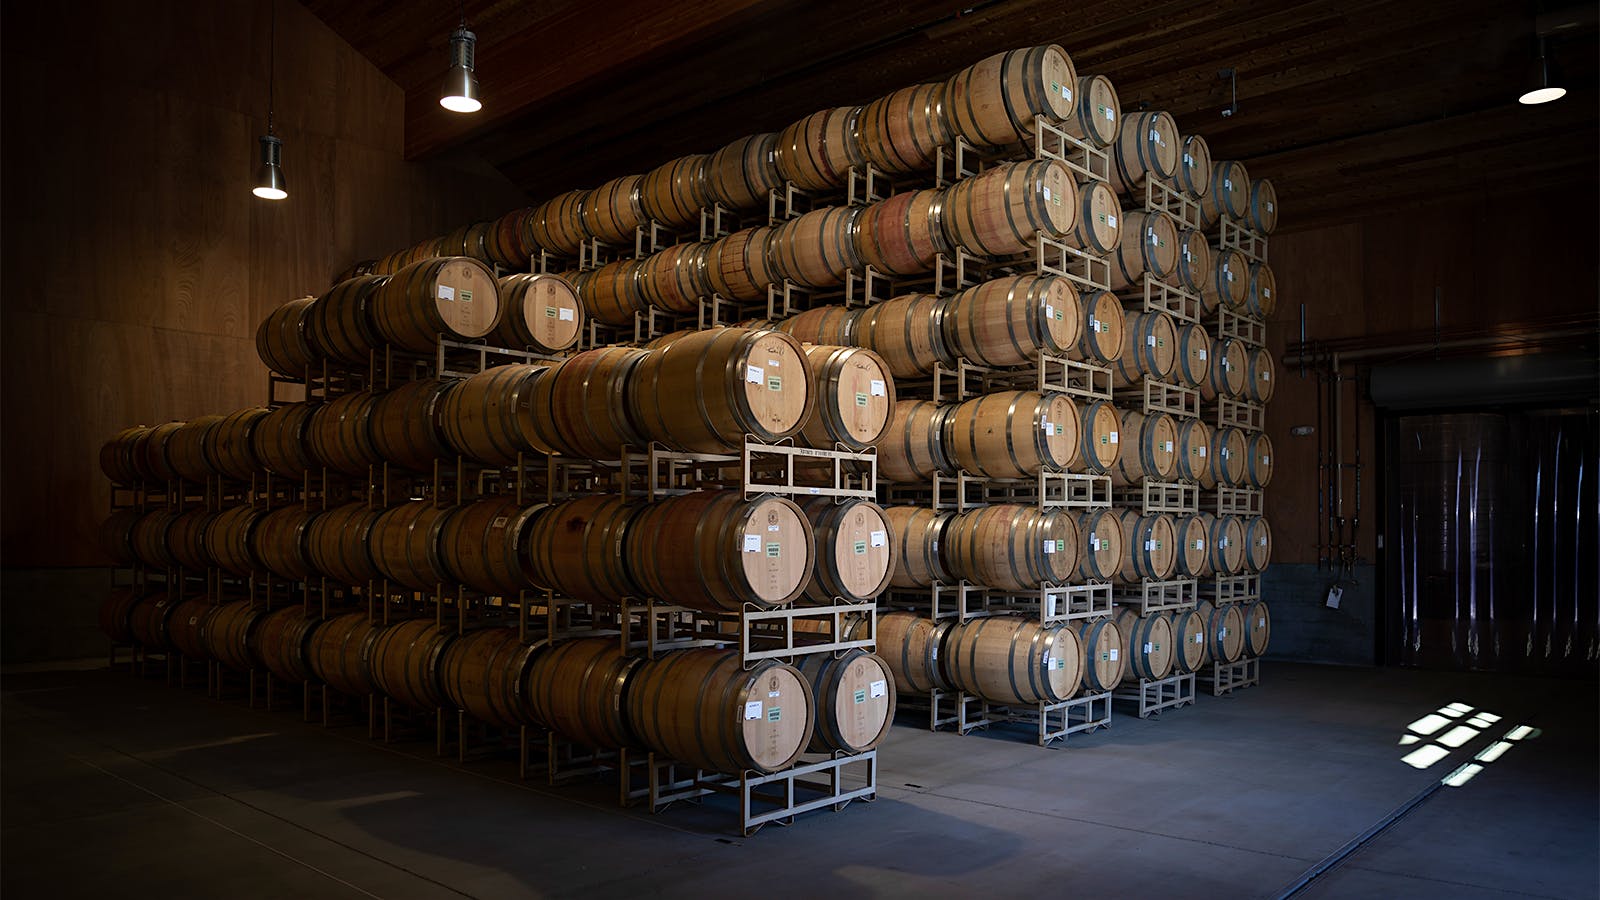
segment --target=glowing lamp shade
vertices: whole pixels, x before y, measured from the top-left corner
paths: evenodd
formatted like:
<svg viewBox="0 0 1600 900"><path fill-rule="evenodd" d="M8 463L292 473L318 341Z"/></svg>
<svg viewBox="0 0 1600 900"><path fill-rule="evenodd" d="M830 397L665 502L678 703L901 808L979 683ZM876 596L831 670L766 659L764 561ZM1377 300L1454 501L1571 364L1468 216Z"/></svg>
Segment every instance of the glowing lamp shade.
<svg viewBox="0 0 1600 900"><path fill-rule="evenodd" d="M257 197L270 200L282 200L288 196L281 164L282 141L275 136L265 135L260 138L261 161L258 168L252 193Z"/></svg>
<svg viewBox="0 0 1600 900"><path fill-rule="evenodd" d="M1540 54L1531 66L1529 78L1530 88L1519 97L1519 103L1526 105L1536 105L1551 102L1565 96L1566 89L1552 83L1552 70L1541 43Z"/></svg>
<svg viewBox="0 0 1600 900"><path fill-rule="evenodd" d="M1536 105L1551 102L1565 96L1566 90L1560 87L1541 87L1528 91L1519 97L1519 103L1526 105Z"/></svg>
<svg viewBox="0 0 1600 900"><path fill-rule="evenodd" d="M476 36L473 32L458 28L450 37L450 67L446 74L440 99L440 105L450 111L460 113L474 113L482 108L477 80L474 73Z"/></svg>

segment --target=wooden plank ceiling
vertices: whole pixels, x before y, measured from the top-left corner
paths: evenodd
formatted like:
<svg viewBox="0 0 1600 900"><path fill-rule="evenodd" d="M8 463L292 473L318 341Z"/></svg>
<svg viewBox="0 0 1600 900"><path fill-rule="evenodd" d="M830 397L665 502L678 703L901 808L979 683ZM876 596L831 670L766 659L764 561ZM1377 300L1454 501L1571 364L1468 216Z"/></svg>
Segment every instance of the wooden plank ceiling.
<svg viewBox="0 0 1600 900"><path fill-rule="evenodd" d="M1320 0L1079 0L1001 0L989 3L900 0L702 0L692 3L471 0L465 4L469 23L479 36L478 68L486 109L471 118L449 114L437 105L449 34L459 19L455 5L428 0L304 0L305 4L402 87L406 95L406 147L412 158L457 153L479 156L526 190L528 202L647 168L684 153L707 152L745 133L776 130L819 108L865 102L903 85L938 79L995 51L1053 41L1067 48L1081 73L1111 77L1125 107L1171 110L1183 130L1204 133L1218 158L1237 158L1278 183L1286 230L1349 220L1374 208L1419 205L1443 197L1571 185L1587 203L1594 199L1597 163L1596 39L1590 30L1552 44L1570 94L1540 108L1518 106L1534 48L1532 6L1498 0ZM1217 72L1230 66L1238 72L1238 113L1224 119L1229 87Z"/></svg>

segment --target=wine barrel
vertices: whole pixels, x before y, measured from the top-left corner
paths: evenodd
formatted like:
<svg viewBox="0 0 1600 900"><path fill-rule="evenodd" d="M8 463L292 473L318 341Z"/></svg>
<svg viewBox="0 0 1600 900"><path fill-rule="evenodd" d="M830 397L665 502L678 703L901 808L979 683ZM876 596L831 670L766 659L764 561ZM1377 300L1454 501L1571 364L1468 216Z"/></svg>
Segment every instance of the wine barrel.
<svg viewBox="0 0 1600 900"><path fill-rule="evenodd" d="M1185 578L1204 577L1210 573L1207 549L1207 538L1206 521L1197 515L1174 516L1174 528L1177 550L1174 559L1174 572L1176 577Z"/></svg>
<svg viewBox="0 0 1600 900"><path fill-rule="evenodd" d="M1272 444L1270 438L1264 433L1253 433L1246 439L1245 466L1245 483L1250 487L1263 488L1270 484L1273 472L1272 461Z"/></svg>
<svg viewBox="0 0 1600 900"><path fill-rule="evenodd" d="M376 692L370 664L372 646L380 630L364 612L349 612L329 619L313 631L307 645L307 661L314 678L336 691L351 696L364 696Z"/></svg>
<svg viewBox="0 0 1600 900"><path fill-rule="evenodd" d="M815 389L816 400L798 435L801 443L815 449L832 450L838 444L855 451L866 450L885 436L895 402L895 388L886 363L872 351L856 347L806 345L804 351Z"/></svg>
<svg viewBox="0 0 1600 900"><path fill-rule="evenodd" d="M1042 584L1061 584L1073 577L1079 566L1079 538L1077 525L1067 512L1013 504L998 504L959 513L944 526L943 556L953 578L999 590L1019 592L1039 590Z"/></svg>
<svg viewBox="0 0 1600 900"><path fill-rule="evenodd" d="M521 643L517 627L490 627L469 632L447 645L440 664L440 683L450 704L483 722L504 727L517 727L533 721L525 693L526 680L535 652L534 648Z"/></svg>
<svg viewBox="0 0 1600 900"><path fill-rule="evenodd" d="M941 405L925 400L900 400L895 405L886 432L878 444L878 477L893 482L927 482L937 473L954 474L955 464L948 454L946 446L947 423L954 407Z"/></svg>
<svg viewBox="0 0 1600 900"><path fill-rule="evenodd" d="M137 458L142 455L142 442L149 437L150 427L140 425L127 428L120 431L101 446L99 457L101 470L114 485L131 485L144 479Z"/></svg>
<svg viewBox="0 0 1600 900"><path fill-rule="evenodd" d="M605 243L628 248L635 244L637 229L648 221L641 202L642 175L630 175L610 180L583 195L579 203L579 212L585 233Z"/></svg>
<svg viewBox="0 0 1600 900"><path fill-rule="evenodd" d="M951 688L940 659L940 648L944 646L953 624L920 617L915 613L900 611L883 612L878 615L876 645L888 667L898 693L927 694L936 689L947 690Z"/></svg>
<svg viewBox="0 0 1600 900"><path fill-rule="evenodd" d="M707 188L713 200L733 210L752 210L765 207L771 191L783 189L783 178L777 168L775 159L778 137L777 133L764 133L739 138L713 153L707 163Z"/></svg>
<svg viewBox="0 0 1600 900"><path fill-rule="evenodd" d="M1177 422L1176 478L1186 481L1201 481L1208 466L1209 452L1213 437L1210 427L1200 419L1184 418Z"/></svg>
<svg viewBox="0 0 1600 900"><path fill-rule="evenodd" d="M1180 167L1183 143L1175 121L1168 112L1152 110L1122 117L1117 141L1113 149L1110 181L1119 193L1132 196L1144 189L1147 181L1172 182L1177 175Z"/></svg>
<svg viewBox="0 0 1600 900"><path fill-rule="evenodd" d="M222 418L203 433L201 451L210 469L225 478L249 482L262 464L255 457L251 439L256 427L270 411L262 407L251 407L236 411Z"/></svg>
<svg viewBox="0 0 1600 900"><path fill-rule="evenodd" d="M845 185L850 168L861 166L865 161L859 141L859 123L862 107L841 107L818 111L788 126L779 133L775 148L775 165L781 177L803 190L820 191Z"/></svg>
<svg viewBox="0 0 1600 900"><path fill-rule="evenodd" d="M306 445L313 460L325 467L349 475L360 477L368 475L370 466L381 463L383 459L373 436L373 418L378 398L370 391L359 391L316 405L306 425Z"/></svg>
<svg viewBox="0 0 1600 900"><path fill-rule="evenodd" d="M171 555L179 567L197 573L203 573L214 565L206 547L205 538L215 514L203 508L196 508L178 515L169 526L166 538Z"/></svg>
<svg viewBox="0 0 1600 900"><path fill-rule="evenodd" d="M1071 58L1061 46L1053 44L997 53L953 75L946 84L945 107L951 129L975 146L984 149L998 149L1024 143L1035 135L1035 119L1042 118L1055 124L1072 118L1077 105L1073 92L1079 80Z"/></svg>
<svg viewBox="0 0 1600 900"><path fill-rule="evenodd" d="M887 507L883 512L892 536L890 540L895 552L895 563L890 569L892 586L906 588L926 588L937 582L949 582L954 580L946 568L941 550L941 539L954 513L941 512L921 507Z"/></svg>
<svg viewBox="0 0 1600 900"><path fill-rule="evenodd" d="M860 262L885 275L906 276L932 272L938 254L946 251L942 222L942 191L918 190L895 194L862 210L856 221L854 234L857 256Z"/></svg>
<svg viewBox="0 0 1600 900"><path fill-rule="evenodd" d="M1209 601L1201 601L1195 609L1206 625L1206 640L1209 658L1215 663L1231 663L1239 660L1244 650L1243 618L1237 604L1214 606Z"/></svg>
<svg viewBox="0 0 1600 900"><path fill-rule="evenodd" d="M1244 606L1241 611L1243 642L1243 655L1250 657L1259 657L1264 655L1270 640L1271 623L1270 614L1266 603L1262 600L1256 600Z"/></svg>
<svg viewBox="0 0 1600 900"><path fill-rule="evenodd" d="M1118 569L1120 580L1126 583L1135 583L1146 580L1164 581L1173 577L1179 550L1175 522L1171 514L1159 513L1142 515L1134 509L1121 509L1117 511L1126 550Z"/></svg>
<svg viewBox="0 0 1600 900"><path fill-rule="evenodd" d="M639 201L645 216L671 229L698 228L701 209L712 207L712 200L708 182L708 167L711 157L707 154L692 154L666 162L644 174L639 185Z"/></svg>
<svg viewBox="0 0 1600 900"><path fill-rule="evenodd" d="M1264 348L1252 348L1246 352L1245 379L1246 386L1243 393L1247 399L1264 404L1271 400L1275 390L1275 364L1270 351Z"/></svg>
<svg viewBox="0 0 1600 900"><path fill-rule="evenodd" d="M629 526L624 544L625 561L632 581L648 596L668 603L712 611L738 611L746 604L764 608L790 603L803 592L812 573L816 553L813 533L803 511L790 500L766 494L746 501L740 491L698 491L646 505Z"/></svg>
<svg viewBox="0 0 1600 900"><path fill-rule="evenodd" d="M524 221L524 240L529 247L541 249L558 256L572 257L578 254L580 246L587 237L582 220L582 201L587 192L579 190L561 194L536 207Z"/></svg>
<svg viewBox="0 0 1600 900"><path fill-rule="evenodd" d="M130 623L130 615L135 606L141 601L142 596L131 586L113 588L101 605L98 619L101 630L115 646L134 643L134 635Z"/></svg>
<svg viewBox="0 0 1600 900"><path fill-rule="evenodd" d="M1078 215L1077 189L1067 166L1057 159L999 164L973 177L961 179L945 192L941 220L947 243L978 256L1009 256L1033 251L1040 236L1057 239L1074 230Z"/></svg>
<svg viewBox="0 0 1600 900"><path fill-rule="evenodd" d="M1064 470L1076 464L1080 450L1078 407L1067 395L1024 391L1008 391L981 396L957 405L950 415L946 447L953 461L968 472L993 478L1020 478L1033 476L1044 470Z"/></svg>
<svg viewBox="0 0 1600 900"><path fill-rule="evenodd" d="M1127 662L1123 654L1125 644L1121 630L1110 616L1078 622L1076 632L1082 652L1083 687L1086 692L1101 693L1112 690L1123 680Z"/></svg>
<svg viewBox="0 0 1600 900"><path fill-rule="evenodd" d="M296 402L274 408L259 419L250 434L250 443L253 456L269 474L297 482L304 477L314 463L306 441L308 425L315 408L308 403Z"/></svg>
<svg viewBox="0 0 1600 900"><path fill-rule="evenodd" d="M491 332L499 315L498 289L492 271L477 259L457 256L422 260L404 267L374 292L369 303L375 327L382 338L395 347L419 353L433 353L440 338L456 341L470 341L485 337Z"/></svg>
<svg viewBox="0 0 1600 900"><path fill-rule="evenodd" d="M619 495L591 495L570 500L544 509L532 520L527 539L529 577L535 585L552 589L561 595L581 602L614 605L626 597L637 596L642 592L627 573L625 554L629 530L641 507L627 502Z"/></svg>
<svg viewBox="0 0 1600 900"><path fill-rule="evenodd" d="M173 421L160 424L152 427L138 445L140 452L135 462L146 480L160 482L174 479L178 476L170 461L170 443L173 437L185 423Z"/></svg>
<svg viewBox="0 0 1600 900"><path fill-rule="evenodd" d="M636 313L645 313L650 307L644 296L640 277L644 262L632 258L613 261L586 273L574 282L586 315L601 323L615 327L631 327L634 323Z"/></svg>
<svg viewBox="0 0 1600 900"><path fill-rule="evenodd" d="M827 497L812 497L802 502L801 506L814 534L815 558L811 577L803 596L819 604L829 604L837 597L853 602L867 601L877 597L888 586L895 559L895 548L890 524L883 509L871 501L856 499L840 504Z"/></svg>
<svg viewBox="0 0 1600 900"><path fill-rule="evenodd" d="M1249 184L1248 205L1248 212L1245 218L1249 227L1263 235L1269 235L1275 230L1278 218L1277 197L1274 187L1270 179L1253 179Z"/></svg>
<svg viewBox="0 0 1600 900"><path fill-rule="evenodd" d="M847 273L863 268L856 244L857 223L862 211L854 207L827 207L811 211L776 226L769 239L768 263L779 277L805 287L826 288L845 284Z"/></svg>
<svg viewBox="0 0 1600 900"><path fill-rule="evenodd" d="M406 383L377 397L368 408L368 433L375 454L397 466L416 472L432 472L435 462L451 454L443 429L442 412L446 395L460 383L454 379L425 379Z"/></svg>
<svg viewBox="0 0 1600 900"><path fill-rule="evenodd" d="M746 434L763 441L774 441L797 432L808 418L816 397L803 349L797 340L781 332L727 328L692 334L660 350L652 351L639 363L626 387L628 409L644 437L684 451L717 453L741 448Z"/></svg>
<svg viewBox="0 0 1600 900"><path fill-rule="evenodd" d="M1221 306L1237 311L1245 310L1248 291L1248 262L1242 253L1234 249L1216 248L1212 274L1208 281L1208 290L1201 293L1207 308L1211 313Z"/></svg>
<svg viewBox="0 0 1600 900"><path fill-rule="evenodd" d="M1113 384L1117 387L1127 387L1139 384L1146 380L1171 382L1178 360L1177 328L1171 315L1163 311L1141 312L1130 309L1124 313L1126 344L1113 370Z"/></svg>
<svg viewBox="0 0 1600 900"><path fill-rule="evenodd" d="M1213 161L1210 177L1210 188L1200 199L1202 225L1209 231L1224 217L1234 220L1244 220L1249 214L1250 178L1243 164L1237 161Z"/></svg>
<svg viewBox="0 0 1600 900"><path fill-rule="evenodd" d="M769 259L770 242L774 229L766 225L741 230L711 243L708 247L704 265L708 283L715 294L727 299L748 301L766 298L768 286L782 282L782 276L771 265Z"/></svg>
<svg viewBox="0 0 1600 900"><path fill-rule="evenodd" d="M625 695L631 729L647 747L674 759L702 769L732 774L748 770L774 772L791 765L811 740L815 701L802 674L791 666L773 661L756 662L750 670L743 669L737 652L709 649L685 649L639 663Z"/></svg>
<svg viewBox="0 0 1600 900"><path fill-rule="evenodd" d="M532 409L537 413L529 422L537 431L536 446L548 446L557 454L586 459L609 460L619 459L625 447L643 447L647 442L630 419L625 401L627 384L639 363L648 355L645 351L627 348L611 347L584 351L568 358L555 366L532 386Z"/></svg>
<svg viewBox="0 0 1600 900"><path fill-rule="evenodd" d="M1121 454L1120 418L1119 411L1108 401L1096 400L1082 407L1079 420L1080 445L1076 463L1072 467L1073 471L1089 474L1110 474L1114 472Z"/></svg>
<svg viewBox="0 0 1600 900"><path fill-rule="evenodd" d="M251 549L254 533L264 515L262 511L246 506L235 506L218 513L210 522L205 531L204 539L206 554L217 567L240 577L248 577L263 568Z"/></svg>
<svg viewBox="0 0 1600 900"><path fill-rule="evenodd" d="M501 304L500 316L488 339L489 344L515 349L529 349L536 353L553 354L573 347L583 330L585 319L584 310L577 291L570 282L557 275L517 273L501 278L498 282Z"/></svg>
<svg viewBox="0 0 1600 900"><path fill-rule="evenodd" d="M1064 244L1083 250L1095 256L1108 256L1116 251L1121 241L1123 210L1119 198L1105 181L1093 180L1078 184L1079 209L1076 223L1071 231L1061 239Z"/></svg>
<svg viewBox="0 0 1600 900"><path fill-rule="evenodd" d="M531 263L531 248L525 237L526 221L534 211L530 206L505 213L495 221L492 237L487 244L489 255L496 264L509 269L527 269Z"/></svg>
<svg viewBox="0 0 1600 900"><path fill-rule="evenodd" d="M1245 312L1263 321L1271 318L1276 308L1275 289L1275 276L1271 267L1267 263L1259 262L1249 264L1245 304Z"/></svg>
<svg viewBox="0 0 1600 900"><path fill-rule="evenodd" d="M309 312L315 298L306 297L289 301L275 308L260 323L254 336L258 356L268 369L291 380L305 380L308 369L318 357L311 339L308 326Z"/></svg>
<svg viewBox="0 0 1600 900"><path fill-rule="evenodd" d="M1157 681L1167 678L1172 672L1178 651L1171 616L1159 613L1140 616L1128 607L1121 607L1112 617L1123 638L1123 657L1126 663L1123 682Z"/></svg>
<svg viewBox="0 0 1600 900"><path fill-rule="evenodd" d="M309 578L314 572L308 546L311 526L318 513L297 504L271 510L260 517L250 537L251 552L265 570L286 579L300 581Z"/></svg>
<svg viewBox="0 0 1600 900"><path fill-rule="evenodd" d="M313 678L308 653L310 638L321 622L321 617L297 605L277 609L269 612L261 618L250 638L250 655L276 679L291 684L301 684Z"/></svg>
<svg viewBox="0 0 1600 900"><path fill-rule="evenodd" d="M1233 427L1222 427L1213 432L1208 464L1199 481L1203 489L1210 490L1218 486L1239 486L1244 484L1244 476L1247 459L1247 449L1243 431Z"/></svg>
<svg viewBox="0 0 1600 900"><path fill-rule="evenodd" d="M1085 510L1075 518L1081 540L1079 555L1078 577L1085 581L1103 582L1117 579L1125 554L1125 538L1118 517L1109 509Z"/></svg>
<svg viewBox="0 0 1600 900"><path fill-rule="evenodd" d="M498 466L516 465L520 453L552 451L540 434L548 428L549 412L534 407L534 385L551 371L545 366L513 364L494 367L460 381L445 397L440 412L445 440L456 452L485 465Z"/></svg>
<svg viewBox="0 0 1600 900"><path fill-rule="evenodd" d="M156 508L142 515L132 526L130 546L135 557L147 565L159 569L170 569L177 567L177 562L171 552L167 534L178 514L166 508Z"/></svg>
<svg viewBox="0 0 1600 900"><path fill-rule="evenodd" d="M255 666L255 659L251 651L253 634L266 614L264 609L254 608L249 601L238 601L215 607L201 634L205 649L205 655L232 670L245 673Z"/></svg>
<svg viewBox="0 0 1600 900"><path fill-rule="evenodd" d="M1110 284L1113 290L1121 291L1140 287L1143 276L1147 273L1158 280L1169 281L1176 273L1181 253L1177 221L1169 214L1161 211L1135 211L1128 212L1121 229L1115 254L1110 257Z"/></svg>
<svg viewBox="0 0 1600 900"><path fill-rule="evenodd" d="M1147 480L1164 482L1173 480L1177 471L1177 420L1167 413L1159 412L1147 414L1129 410L1123 412L1120 424L1117 462L1110 472L1113 484L1117 486L1138 485Z"/></svg>
<svg viewBox="0 0 1600 900"><path fill-rule="evenodd" d="M582 746L605 749L639 746L629 723L629 711L625 699L633 676L642 661L627 656L614 638L579 638L558 643L535 654L525 682L528 711L535 721Z"/></svg>
<svg viewBox="0 0 1600 900"><path fill-rule="evenodd" d="M1231 515L1214 516L1208 513L1202 513L1201 517L1206 524L1209 567L1216 576L1230 576L1239 574L1244 568L1247 548L1244 524L1239 517Z"/></svg>
<svg viewBox="0 0 1600 900"><path fill-rule="evenodd" d="M203 635L207 622L219 608L209 596L186 599L175 606L167 620L168 640L171 647L184 657L191 660L203 660L209 657Z"/></svg>
<svg viewBox="0 0 1600 900"><path fill-rule="evenodd" d="M895 379L913 379L932 375L936 364L954 365L954 357L945 341L943 321L949 304L932 294L906 294L870 306L855 316L845 315L854 333L846 336L849 343L871 350L883 359ZM796 321L809 313L803 313L790 321Z"/></svg>
<svg viewBox="0 0 1600 900"><path fill-rule="evenodd" d="M998 615L971 619L952 628L946 641L945 670L953 687L996 703L1030 704L1063 702L1078 692L1084 674L1078 638L1067 624L1043 625L1037 621L1017 616Z"/></svg>
<svg viewBox="0 0 1600 900"><path fill-rule="evenodd" d="M1178 286L1202 298L1201 316L1211 316L1216 310L1204 308L1206 294L1208 293L1214 261L1213 251L1206 235L1198 229L1180 229L1177 238L1179 249L1175 279Z"/></svg>
<svg viewBox="0 0 1600 900"><path fill-rule="evenodd" d="M453 512L453 508L439 508L430 500L415 500L385 509L374 522L368 537L373 561L386 580L416 591L433 592L443 583L453 581L452 573L445 570L440 551L440 538L443 525Z"/></svg>
<svg viewBox="0 0 1600 900"><path fill-rule="evenodd" d="M425 710L442 707L446 701L441 680L441 664L449 645L458 639L453 626L447 627L436 623L432 617L395 622L380 630L372 642L369 663L372 680L378 691L405 706Z"/></svg>
<svg viewBox="0 0 1600 900"><path fill-rule="evenodd" d="M1177 610L1171 614L1174 647L1173 668L1175 674L1187 674L1197 672L1204 666L1209 657L1209 647L1206 640L1206 622L1196 609Z"/></svg>
<svg viewBox="0 0 1600 900"><path fill-rule="evenodd" d="M180 479L196 483L205 483L215 474L209 461L204 452L204 443L207 433L224 418L217 415L204 415L189 420L173 432L168 442L167 451L168 460L173 470Z"/></svg>
<svg viewBox="0 0 1600 900"><path fill-rule="evenodd" d="M776 324L774 328L787 334L804 344L839 346L851 346L855 344L855 338L862 312L850 310L841 305L826 305L809 309Z"/></svg>
<svg viewBox="0 0 1600 900"><path fill-rule="evenodd" d="M1120 357L1124 348L1124 319L1122 305L1116 296L1106 291L1093 291L1079 296L1084 319L1074 357L1098 365L1114 364Z"/></svg>
<svg viewBox="0 0 1600 900"><path fill-rule="evenodd" d="M1271 547L1271 530L1265 517L1256 516L1244 519L1242 523L1245 537L1245 546L1243 556L1245 572L1258 573L1265 570L1270 563Z"/></svg>
<svg viewBox="0 0 1600 900"><path fill-rule="evenodd" d="M444 518L438 534L439 568L462 585L485 594L514 598L520 590L534 588L533 569L528 557L529 533L543 505L520 505L514 497L495 497L458 506L453 513Z"/></svg>
<svg viewBox="0 0 1600 900"><path fill-rule="evenodd" d="M145 594L133 605L128 615L128 624L133 642L149 651L164 651L170 649L168 638L168 622L177 604L177 599L165 592Z"/></svg>
<svg viewBox="0 0 1600 900"><path fill-rule="evenodd" d="M1209 353L1213 343L1210 335L1202 325L1195 323L1185 323L1177 328L1174 373L1176 382L1184 386L1197 387L1205 382L1210 374Z"/></svg>
<svg viewBox="0 0 1600 900"><path fill-rule="evenodd" d="M1068 279L1058 276L1021 275L993 279L957 294L948 301L943 319L946 342L953 352L982 365L1001 367L1022 366L1036 361L1042 353L1063 354L1077 345L1082 320L1077 293Z"/></svg>
<svg viewBox="0 0 1600 900"><path fill-rule="evenodd" d="M814 701L814 716L812 736L807 748L811 752L828 753L834 751L857 753L876 748L888 734L896 706L896 696L887 663L870 651L854 647L837 657L831 654L810 654L797 659L796 666L809 685Z"/></svg>
<svg viewBox="0 0 1600 900"><path fill-rule="evenodd" d="M1200 384L1201 397L1214 403L1218 397L1236 398L1245 394L1248 375L1248 360L1246 347L1238 339L1218 336L1211 347L1211 366L1207 379Z"/></svg>
<svg viewBox="0 0 1600 900"><path fill-rule="evenodd" d="M696 314L699 310L700 298L711 294L712 290L705 272L707 245L699 243L680 243L644 258L638 268L638 286L641 296L648 305L660 310L683 315Z"/></svg>
<svg viewBox="0 0 1600 900"><path fill-rule="evenodd" d="M314 570L338 584L363 585L383 577L373 559L370 540L372 528L382 512L369 509L363 502L354 502L333 508L315 517L310 524L306 539L308 556Z"/></svg>
<svg viewBox="0 0 1600 900"><path fill-rule="evenodd" d="M1103 75L1081 76L1077 79L1077 90L1074 113L1061 123L1062 130L1079 138L1094 147L1103 148L1111 146L1116 140L1120 131L1121 113L1119 98L1112 82Z"/></svg>
<svg viewBox="0 0 1600 900"><path fill-rule="evenodd" d="M939 150L952 146L953 138L944 107L945 83L915 85L897 90L864 106L859 121L859 146L865 160L884 173L900 175L934 170Z"/></svg>
<svg viewBox="0 0 1600 900"><path fill-rule="evenodd" d="M134 532L140 520L145 514L133 507L129 507L116 510L102 522L98 532L99 543L101 548L116 566L131 566L139 558L135 551Z"/></svg>
<svg viewBox="0 0 1600 900"><path fill-rule="evenodd" d="M1213 161L1209 146L1205 139L1197 134L1190 134L1183 138L1181 155L1175 176L1174 185L1178 190L1192 198L1197 200L1205 196L1210 190Z"/></svg>

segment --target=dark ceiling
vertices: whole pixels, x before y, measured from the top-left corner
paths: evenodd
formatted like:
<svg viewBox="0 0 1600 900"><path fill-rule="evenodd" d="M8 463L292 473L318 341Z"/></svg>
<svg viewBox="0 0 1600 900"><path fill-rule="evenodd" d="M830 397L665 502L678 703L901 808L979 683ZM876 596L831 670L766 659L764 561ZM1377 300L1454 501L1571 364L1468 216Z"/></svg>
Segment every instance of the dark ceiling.
<svg viewBox="0 0 1600 900"><path fill-rule="evenodd" d="M676 155L709 151L745 133L776 130L818 108L866 102L900 86L937 79L998 50L1054 42L1065 46L1081 73L1111 77L1127 110L1145 105L1172 111L1183 130L1204 133L1216 158L1237 158L1277 183L1287 229L1355 218L1377 207L1404 207L1468 193L1571 185L1592 203L1597 167L1596 38L1592 23L1550 44L1571 93L1560 102L1527 108L1514 102L1529 76L1536 9L1531 4L1488 0L1326 0L1317 3L1286 0L1003 0L981 3L809 0L700 0L696 3L469 0L468 22L476 32L485 111L468 118L445 112L437 104L448 35L457 23L456 5L435 0L304 0L306 5L406 91L406 147L412 158L462 152L479 156L526 190L530 201L649 168ZM1239 112L1223 119L1229 88L1219 68L1237 69Z"/></svg>

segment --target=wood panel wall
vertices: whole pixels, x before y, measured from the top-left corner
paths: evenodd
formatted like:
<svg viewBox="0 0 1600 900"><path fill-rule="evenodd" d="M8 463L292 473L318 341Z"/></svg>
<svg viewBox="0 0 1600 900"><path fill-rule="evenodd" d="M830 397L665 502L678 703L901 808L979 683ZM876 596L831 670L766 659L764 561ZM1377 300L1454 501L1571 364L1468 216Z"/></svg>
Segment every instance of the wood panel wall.
<svg viewBox="0 0 1600 900"><path fill-rule="evenodd" d="M6 438L0 460L3 524L0 557L6 567L102 565L94 534L109 499L95 458L102 439L121 427L226 411L265 401L266 373L253 352L254 326L273 306L324 289L343 267L522 204L522 194L494 171L452 160L418 165L402 161L404 97L398 87L293 0L278 0L276 106L290 198L275 204L250 195L258 136L266 130L269 0L152 0L136 4L102 0L74 6L71 54L61 55L59 9L6 3L3 39L3 198L0 419Z"/></svg>
<svg viewBox="0 0 1600 900"><path fill-rule="evenodd" d="M1375 214L1353 223L1284 234L1271 239L1270 256L1284 303L1268 327L1268 346L1279 360L1299 336L1300 303L1305 305L1308 336L1313 340L1432 331L1437 288L1441 329L1484 328L1554 316L1591 313L1600 307L1600 277L1594 251L1600 239L1594 212L1597 191L1592 183L1567 189L1455 201L1419 209ZM1317 454L1321 438L1290 436L1291 426L1317 423L1317 380L1280 364L1278 385L1266 422L1276 455L1274 481L1266 493L1266 514L1273 528L1275 562L1316 563L1319 528ZM1351 386L1346 395L1345 457L1352 462L1359 448L1362 463L1360 554L1368 562L1374 559L1375 537L1383 519L1378 504L1373 409ZM1346 514L1354 515L1354 475L1347 481ZM1284 207L1291 207L1295 198L1284 196Z"/></svg>

